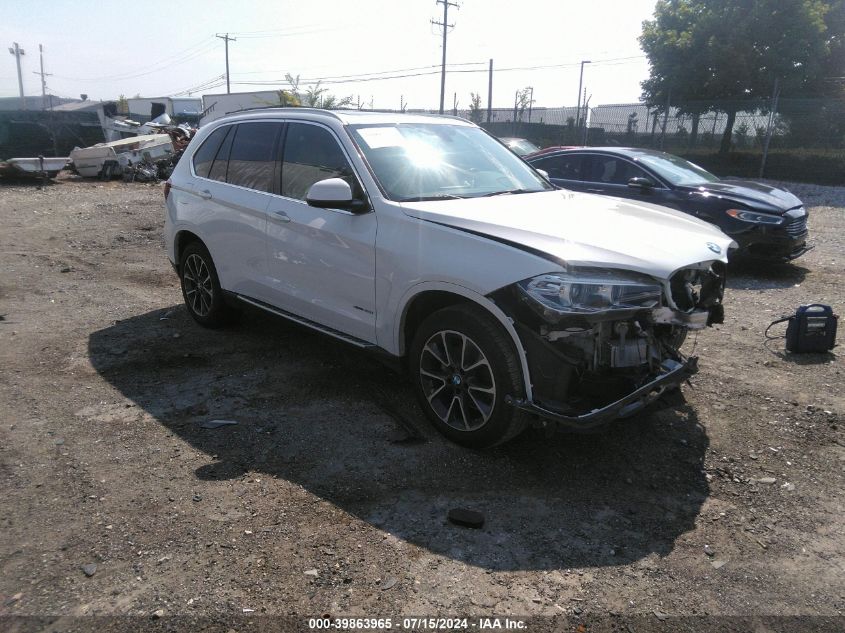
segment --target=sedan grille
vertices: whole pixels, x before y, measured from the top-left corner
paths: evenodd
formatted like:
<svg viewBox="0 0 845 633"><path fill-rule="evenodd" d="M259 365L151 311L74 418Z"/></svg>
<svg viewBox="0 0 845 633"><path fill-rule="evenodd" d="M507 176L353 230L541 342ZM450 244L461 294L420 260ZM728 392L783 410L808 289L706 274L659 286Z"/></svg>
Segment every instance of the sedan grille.
<svg viewBox="0 0 845 633"><path fill-rule="evenodd" d="M788 220L783 226L784 230L792 237L800 237L807 233L807 215Z"/></svg>

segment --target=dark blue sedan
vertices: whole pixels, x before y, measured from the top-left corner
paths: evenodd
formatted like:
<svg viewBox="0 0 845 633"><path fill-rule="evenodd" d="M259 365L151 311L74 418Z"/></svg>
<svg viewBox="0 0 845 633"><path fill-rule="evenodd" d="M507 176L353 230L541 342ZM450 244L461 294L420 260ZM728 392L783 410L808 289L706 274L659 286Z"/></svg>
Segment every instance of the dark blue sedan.
<svg viewBox="0 0 845 633"><path fill-rule="evenodd" d="M811 249L808 245L807 213L800 199L788 191L752 181L721 179L687 160L667 153L645 149L596 147L557 151L526 158L531 165L548 173L552 183L566 189L643 201L673 208L714 224L738 243L741 254L764 259L793 260Z"/></svg>

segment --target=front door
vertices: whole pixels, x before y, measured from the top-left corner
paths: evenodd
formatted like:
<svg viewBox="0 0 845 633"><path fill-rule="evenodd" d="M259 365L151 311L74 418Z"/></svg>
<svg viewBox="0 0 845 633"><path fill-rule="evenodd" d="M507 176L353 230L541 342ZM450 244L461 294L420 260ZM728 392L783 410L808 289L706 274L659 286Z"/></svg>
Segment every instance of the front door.
<svg viewBox="0 0 845 633"><path fill-rule="evenodd" d="M274 196L268 208L267 249L270 283L274 291L273 304L282 309L366 342L375 343L375 245L377 218L373 211L357 214L343 210L312 207L304 201L311 184L327 178L344 178L358 196L364 197L363 190L339 141L330 129L317 123L291 122L286 125L282 150L280 196Z"/></svg>

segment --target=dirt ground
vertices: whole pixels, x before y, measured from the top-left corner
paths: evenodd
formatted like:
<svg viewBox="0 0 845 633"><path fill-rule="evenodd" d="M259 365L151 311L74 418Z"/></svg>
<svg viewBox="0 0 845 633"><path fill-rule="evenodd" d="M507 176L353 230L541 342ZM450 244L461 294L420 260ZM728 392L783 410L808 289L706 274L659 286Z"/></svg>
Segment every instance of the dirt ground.
<svg viewBox="0 0 845 633"><path fill-rule="evenodd" d="M684 350L700 356L701 370L681 397L595 435L548 434L534 429L509 446L477 453L451 444L427 426L403 378L362 353L287 322L250 312L236 329L206 332L189 319L162 245L162 185L89 182L65 176L45 188L0 182L0 629L62 630L58 616L138 616L137 622L166 621L173 616L206 617L246 631L251 617L276 614L303 631L312 616L394 617L414 616L560 616L571 624L614 615L624 619L667 631L676 616L813 616L793 631L843 625L845 608L845 506L843 502L845 382L842 353L790 357L779 340L764 344L763 331L771 320L809 302L827 303L845 315L845 188L789 185L809 208L814 250L791 265L731 266L725 323L689 339ZM455 507L478 509L487 519L480 531L448 524L446 512ZM199 423L216 418L239 424L206 430ZM40 624L10 616L46 616Z"/></svg>

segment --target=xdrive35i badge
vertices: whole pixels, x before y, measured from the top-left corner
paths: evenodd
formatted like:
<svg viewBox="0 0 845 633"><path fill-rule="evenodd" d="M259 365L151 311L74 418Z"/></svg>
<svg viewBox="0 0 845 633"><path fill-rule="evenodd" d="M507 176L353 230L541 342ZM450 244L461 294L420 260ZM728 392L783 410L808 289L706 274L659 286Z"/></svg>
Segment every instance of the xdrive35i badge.
<svg viewBox="0 0 845 633"><path fill-rule="evenodd" d="M713 242L709 242L705 245L707 245L708 249L717 254L721 253L721 247Z"/></svg>

